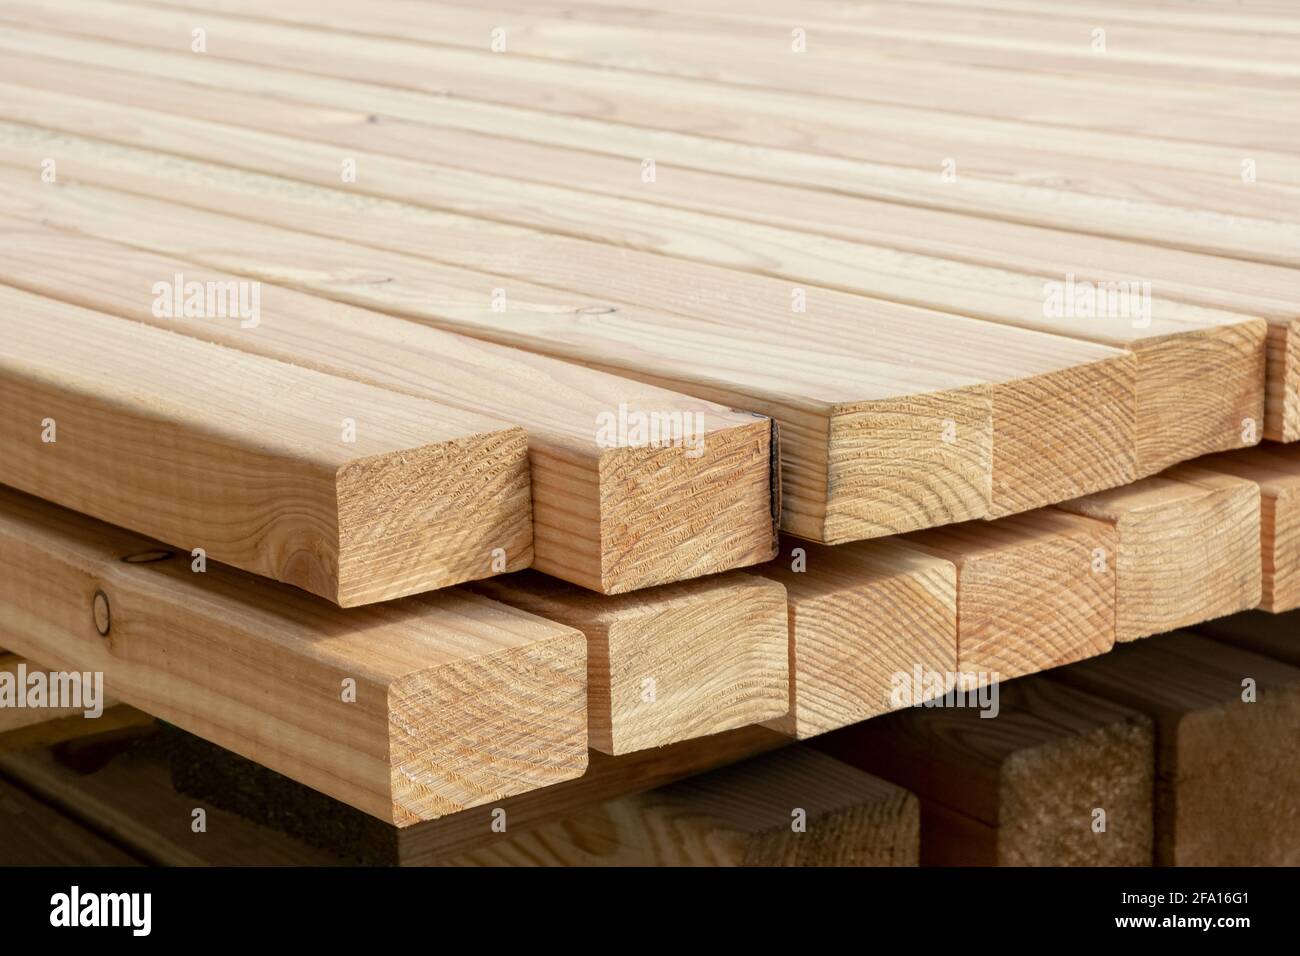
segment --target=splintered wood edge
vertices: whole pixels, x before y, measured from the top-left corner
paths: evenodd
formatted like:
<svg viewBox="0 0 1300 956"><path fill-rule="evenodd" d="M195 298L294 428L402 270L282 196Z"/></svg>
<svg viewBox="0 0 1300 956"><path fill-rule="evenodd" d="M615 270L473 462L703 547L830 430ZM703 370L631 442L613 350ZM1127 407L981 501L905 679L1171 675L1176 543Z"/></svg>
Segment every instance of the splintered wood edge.
<svg viewBox="0 0 1300 956"><path fill-rule="evenodd" d="M820 540L829 545L889 535L987 516L991 500L992 436L992 399L989 385L981 385L889 400L837 405L832 412L829 434L826 517Z"/></svg>
<svg viewBox="0 0 1300 956"><path fill-rule="evenodd" d="M1130 353L992 387L993 424L992 503L989 517L997 517L1050 504L1133 481L1137 471L1136 436L1136 384L1138 359Z"/></svg>
<svg viewBox="0 0 1300 956"><path fill-rule="evenodd" d="M513 426L494 433L466 437L349 462L336 471L339 549L338 603L345 608L397 598L529 566L533 557L530 478L526 432Z"/></svg>
<svg viewBox="0 0 1300 956"><path fill-rule="evenodd" d="M1134 346L1138 359L1137 382L1137 477L1146 477L1176 463L1207 454L1255 444L1264 433L1264 411L1267 323L1263 320L1244 320L1240 323L1206 328L1199 331L1136 341Z"/></svg>
<svg viewBox="0 0 1300 956"><path fill-rule="evenodd" d="M586 640L580 631L554 626L559 633L548 639L407 674L390 683L388 690L389 737L392 795L392 822L402 827L581 776L587 767Z"/></svg>
<svg viewBox="0 0 1300 956"><path fill-rule="evenodd" d="M770 419L758 416L705 431L697 453L686 447L625 447L606 450L599 461L602 570L598 590L611 595L755 564L771 559L776 553L775 489L773 482L773 429Z"/></svg>

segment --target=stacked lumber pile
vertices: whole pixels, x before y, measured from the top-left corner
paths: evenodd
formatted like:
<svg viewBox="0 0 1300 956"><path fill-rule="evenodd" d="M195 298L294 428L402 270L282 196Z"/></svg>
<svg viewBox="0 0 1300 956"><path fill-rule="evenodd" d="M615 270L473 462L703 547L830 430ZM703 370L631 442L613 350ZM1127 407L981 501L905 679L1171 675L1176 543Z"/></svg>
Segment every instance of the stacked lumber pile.
<svg viewBox="0 0 1300 956"><path fill-rule="evenodd" d="M103 677L102 717L62 701L0 705L2 862L537 865L1294 864L1300 860L1300 766L1288 748L1300 727L1300 644L1271 616L1300 603L1300 229L1299 18L1265 5L973 0L729 3L724 0L376 0L362 8L345 0L7 0L0 13L0 646L0 692L30 670ZM1285 785L1224 785L1274 762Z"/></svg>

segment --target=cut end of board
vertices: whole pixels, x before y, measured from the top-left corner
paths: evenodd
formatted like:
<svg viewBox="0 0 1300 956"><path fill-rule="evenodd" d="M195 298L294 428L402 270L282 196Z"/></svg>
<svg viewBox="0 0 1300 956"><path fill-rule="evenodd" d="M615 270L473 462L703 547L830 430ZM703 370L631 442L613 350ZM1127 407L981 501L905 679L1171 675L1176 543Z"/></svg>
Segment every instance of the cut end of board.
<svg viewBox="0 0 1300 956"><path fill-rule="evenodd" d="M993 423L992 494L990 517L1002 517L1133 481L1137 473L1136 442L1136 356L1127 354L995 386L992 390Z"/></svg>
<svg viewBox="0 0 1300 956"><path fill-rule="evenodd" d="M607 449L600 458L601 565L599 582L577 581L605 594L617 594L770 561L776 552L776 518L779 495L773 479L774 430L770 419L756 416L751 420L712 426L702 411L703 426L690 440L670 447L622 447Z"/></svg>
<svg viewBox="0 0 1300 956"><path fill-rule="evenodd" d="M1255 483L1223 476L1204 476L1203 480L1186 483L1187 495L1151 512L1135 512L1121 519L1118 588L1117 641L1129 641L1256 607L1261 599L1262 583L1260 553L1260 494ZM1174 478L1193 477L1194 469L1176 468L1167 473Z"/></svg>
<svg viewBox="0 0 1300 956"><path fill-rule="evenodd" d="M646 595L639 612L610 621L606 637L609 698L606 712L591 714L589 746L610 754L624 754L766 721L784 713L788 706L788 633L785 589L777 583L738 573L704 588L681 594Z"/></svg>
<svg viewBox="0 0 1300 956"><path fill-rule="evenodd" d="M873 541L830 547L788 540L783 553L799 547L807 564L797 570L785 557L765 566L758 572L784 584L789 592L791 680L789 712L766 725L779 732L802 740L918 702L928 674L954 674L957 664L957 583L954 563L889 541ZM906 700L897 699L904 688Z"/></svg>
<svg viewBox="0 0 1300 956"><path fill-rule="evenodd" d="M1267 380L1265 420L1263 436L1271 441L1290 442L1300 440L1300 318L1289 322L1269 323L1267 339Z"/></svg>
<svg viewBox="0 0 1300 956"><path fill-rule="evenodd" d="M1112 525L1045 509L997 521L920 532L904 540L955 562L958 568L958 672L963 675L978 675L980 683L1022 676L1105 653L1113 647L1115 634L1115 559L1117 538Z"/></svg>
<svg viewBox="0 0 1300 956"><path fill-rule="evenodd" d="M819 540L830 545L878 537L987 516L990 510L992 449L991 398L986 385L884 401L837 405L830 422L825 517ZM808 529L786 529L808 537Z"/></svg>
<svg viewBox="0 0 1300 956"><path fill-rule="evenodd" d="M514 427L348 462L336 474L339 532L338 604L351 607L397 598L528 567L533 559L529 474L526 432Z"/></svg>
<svg viewBox="0 0 1300 956"><path fill-rule="evenodd" d="M405 826L581 776L587 767L586 640L580 631L536 618L536 626L551 631L551 636L483 657L469 658L407 674L388 685L393 824Z"/></svg>
<svg viewBox="0 0 1300 956"><path fill-rule="evenodd" d="M625 754L760 723L783 714L788 706L788 672L786 591L781 585L740 571L614 596L596 595L578 586L562 584L532 571L473 584L471 589L490 598L580 630L587 636L588 700L588 747L609 754Z"/></svg>
<svg viewBox="0 0 1300 956"><path fill-rule="evenodd" d="M1214 474L1192 465L1182 466L1123 488L1097 494L1061 506L1075 513L1104 520L1113 519L1118 536L1116 642L1131 641L1257 606L1261 595L1260 528L1260 490L1253 481Z"/></svg>
<svg viewBox="0 0 1300 956"><path fill-rule="evenodd" d="M1138 477L1147 477L1180 462L1211 453L1254 445L1263 437L1265 426L1265 382L1267 323L1263 319L1206 328L1196 332L1135 342L1138 365L1137 394L1137 439Z"/></svg>

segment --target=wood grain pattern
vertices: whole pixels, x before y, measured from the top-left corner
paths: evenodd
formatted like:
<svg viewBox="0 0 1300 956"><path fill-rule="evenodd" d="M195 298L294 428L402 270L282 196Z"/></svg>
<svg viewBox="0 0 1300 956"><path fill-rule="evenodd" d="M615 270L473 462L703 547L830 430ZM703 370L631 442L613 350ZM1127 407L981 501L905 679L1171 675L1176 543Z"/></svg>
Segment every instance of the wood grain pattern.
<svg viewBox="0 0 1300 956"><path fill-rule="evenodd" d="M1177 467L1125 487L1099 493L1059 505L1060 510L1108 522L1114 527L1117 540L1115 564L1116 598L1116 641L1130 641L1258 606L1261 594L1261 564L1258 558L1261 536L1260 488L1252 481L1213 472L1197 463Z"/></svg>
<svg viewBox="0 0 1300 956"><path fill-rule="evenodd" d="M1300 858L1300 766L1291 758L1300 723L1300 669L1184 631L1169 635L1128 644L1107 655L1056 672L1051 678L1146 713L1156 724L1155 860L1158 865L1294 865ZM1253 682L1256 700L1245 701L1247 680Z"/></svg>
<svg viewBox="0 0 1300 956"><path fill-rule="evenodd" d="M263 283L260 290L262 321L253 329L233 320L159 317L152 311L152 283L181 273L189 281L227 281L235 278L178 259L10 220L0 243L5 252L0 280L27 290L249 352L506 421L526 430L532 494L533 567L594 590L615 593L754 563L770 557L774 550L771 423L750 413L563 362L414 325L396 318ZM173 220L169 226L151 225L136 211L123 210L157 239L154 247L164 251L189 243L209 243L222 233L220 221ZM629 430L602 429L602 420L617 420L621 409L681 423L680 440L658 448ZM487 288L476 306L462 305L492 316ZM228 236L234 248L256 243L237 233ZM56 275L47 266L54 259L67 264Z"/></svg>
<svg viewBox="0 0 1300 956"><path fill-rule="evenodd" d="M585 642L579 632L474 595L451 590L346 612L298 590L211 564L203 575L190 572L187 558L150 541L9 490L0 497L0 599L5 645L56 670L103 671L106 691L129 704L213 740L385 821L403 826L581 774L586 764Z"/></svg>
<svg viewBox="0 0 1300 956"><path fill-rule="evenodd" d="M1154 349L1138 360L1145 365L1139 458L1143 475L1197 454L1241 446L1241 420L1263 416L1260 394L1265 326L1247 315L1189 308L1166 300L1163 272L1139 277L1162 282L1149 319L1130 323L1128 316L1073 322L1043 314L1043 279L1063 282L1083 264L1081 256L1044 253L1044 249L1083 247L1084 258L1106 243L1013 223L989 222L970 217L755 181L739 181L728 166L713 172L677 169L653 190L657 201L667 206L817 234L823 261L818 274L790 275L798 281L810 281L1108 344ZM516 138L491 138L421 125L359 122L346 129L322 115L319 122L305 121L309 106L288 110L252 97L230 101L211 114L216 119L235 112L250 124L258 114L271 113L257 128L281 134L297 129L301 137L417 159L436 153L439 164L509 177L521 169L558 186L573 186L633 201L645 201L646 187L625 171L647 151L631 149L621 158L521 142ZM129 87L133 100L185 115L192 111L193 93L180 100L172 87L110 71L100 81ZM1127 254L1103 255L1104 265L1093 265L1079 280L1133 282L1132 242ZM285 94L335 109L338 101L298 75L281 73ZM353 88L350 100L390 111L392 99L384 87ZM860 265L871 250L860 249L856 256L827 238L871 244L877 266L865 286ZM66 83L66 68L38 61L23 61L23 71ZM772 250L784 245L778 232L741 228ZM1246 311L1254 299L1218 294L1218 307ZM1210 394L1191 385L1212 374L1224 387ZM834 272L834 260L856 261L857 273ZM437 105L432 100L411 115L423 120ZM894 249L914 254L904 270ZM1058 407L1054 413L1080 415L1078 405ZM1180 252L1156 250L1178 266ZM213 73L211 83L224 83L228 70ZM203 96L220 99L230 94L208 89ZM172 69L187 69L190 63L176 59ZM608 136L598 141L603 152L609 148ZM1041 424L1025 433L1042 434ZM1066 460L1062 472L1075 471Z"/></svg>
<svg viewBox="0 0 1300 956"><path fill-rule="evenodd" d="M2 286L3 340L0 356L0 391L9 413L0 425L0 477L5 483L207 556L303 588L346 607L379 601L493 574L493 549L501 549L506 570L528 566L532 556L526 437L521 430L500 421L164 332Z"/></svg>
<svg viewBox="0 0 1300 956"><path fill-rule="evenodd" d="M1054 498L1050 485L1073 489L1120 480L1132 472L1132 367L1124 355L1045 337L1006 336L979 323L918 313L900 316L893 347L855 330L856 342L833 341L828 329L816 346L792 346L786 325L774 322L761 336L621 302L590 299L435 265L430 262L130 199L126 208L98 189L57 202L67 186L42 202L40 217L168 253L178 250L206 265L319 294L591 365L653 385L683 390L706 401L767 413L782 425L783 524L810 536L863 537L986 514L991 504L991 415L996 412L1010 438L996 460L1023 461L1045 443L1075 462L1065 446L1082 447L1073 434L1088 434L1115 453L1094 469L1075 473L1043 468L1041 479L1022 466L1016 474L1030 476L1030 488L1015 487L1018 494ZM904 345L919 356L943 354L938 343L967 342L976 360L958 364L921 358L901 364L895 349ZM1088 423L1065 411L1073 386L1086 386L1098 395L1099 421ZM484 306L502 289L508 290L508 321ZM37 260L15 282L50 284ZM214 231L230 237L229 252L214 251L203 238ZM357 275L359 260L378 270ZM790 289L778 290L788 309Z"/></svg>
<svg viewBox="0 0 1300 956"><path fill-rule="evenodd" d="M915 672L949 674L957 671L957 569L952 562L886 539L829 547L786 538L779 558L753 571L783 585L789 596L790 711L768 725L799 740L888 712L898 706L890 699L901 674L910 677Z"/></svg>
<svg viewBox="0 0 1300 956"><path fill-rule="evenodd" d="M906 791L804 747L793 747L642 794L616 799L494 845L445 861L445 865L470 866L915 866L919 839L918 801ZM793 829L800 810L803 830Z"/></svg>
<svg viewBox="0 0 1300 956"><path fill-rule="evenodd" d="M1017 677L1103 653L1114 645L1116 596L1114 564L1117 542L1114 528L1103 522L1046 509L989 522L969 523L902 536L902 543L954 564L957 571L957 672L979 675L980 682Z"/></svg>
<svg viewBox="0 0 1300 956"><path fill-rule="evenodd" d="M1155 757L1152 722L1138 711L1036 677L1000 684L996 717L985 718L977 708L912 708L819 738L813 746L916 793L922 802L921 862L928 865L1098 866L1147 866L1152 862L1152 813ZM1103 832L1094 828L1098 808L1105 811Z"/></svg>
<svg viewBox="0 0 1300 956"><path fill-rule="evenodd" d="M984 318L1011 325L1090 338L1098 336L1096 321L1070 323L1044 317L1043 278L844 241L833 234L843 201L833 196L788 189L768 196L775 187L750 182L725 208L716 205L740 186L722 175L693 188L711 216L684 209L670 194L653 206L634 190L609 198L558 186L542 194L542 187L447 167L443 176L431 177L427 165L371 154L365 192L643 251L664 253L684 263L711 264ZM1192 370L1161 367L1158 352L1144 360L1153 366L1143 376L1143 399L1136 407L1138 434L1146 437L1136 467L1147 474L1181 458L1240 445L1241 418L1261 418L1265 324L1244 317L1158 301L1153 304L1162 353L1175 348ZM1132 477L1122 371L1092 367L1083 379L1077 369L1053 388L1040 381L1007 397L1008 406L997 419L1006 433L1004 453L993 467L1009 477L994 476L995 515L1053 502L1082 487L1110 487ZM195 137L212 143L203 155L219 155L227 138L186 119L153 114L136 125L154 145L193 156ZM805 232L726 217L755 218L732 209L739 202L758 210L784 208L799 211L794 226ZM599 157L512 157L503 174L520 167L568 170L600 161ZM199 93L178 100L174 89L156 80L152 88L162 107L189 114ZM576 170L561 186L587 189L593 180L610 181L626 164L601 171ZM267 134L240 131L240 165L268 149ZM300 142L301 150L321 152L320 162L305 163L293 175L330 186L320 170L330 149ZM210 114L217 118L237 113L248 122L266 105L252 97L248 103L228 103ZM1186 385L1196 374L1212 372L1224 381L1224 391L1208 397ZM1039 452L1048 444L1051 469L1032 471L1018 461L1016 451ZM817 315L829 342L843 341L846 330ZM78 111L64 96L41 113L44 117ZM729 309L730 323L750 331L754 317ZM292 117L281 116L264 121L261 128L281 132ZM384 133L364 124L355 134L369 143ZM1086 390L1096 399L1088 404L1065 399L1076 390ZM590 293L607 280L596 272L580 288ZM167 132L178 124L196 126L181 139ZM532 348L559 349L546 338L537 343L510 342ZM493 155L523 148L514 142L488 150ZM534 279L536 272L520 274L518 260L510 254L516 278ZM427 157L431 148L405 147L410 156ZM498 330L460 328L472 334L502 335ZM497 209L492 204L515 191L518 197ZM282 158L264 170L286 173ZM389 188L401 167L402 190ZM99 120L72 120L78 130ZM60 67L50 82L61 83L66 70ZM131 98L143 101L150 91L134 91ZM1170 339L1175 325L1188 339ZM1125 339L1126 318L1115 335ZM619 374L636 374L638 369L622 367ZM225 95L206 89L205 99ZM474 268L493 268L480 259ZM788 287L779 298L788 305Z"/></svg>
<svg viewBox="0 0 1300 956"><path fill-rule="evenodd" d="M1031 125L968 120L962 130L955 116L946 116L938 135L933 113L861 102L839 103L843 87L871 88L853 76L852 67L867 51L897 57L900 40L876 41L869 35L855 38L853 50L826 77L820 95L788 97L781 115L802 117L800 152L829 152L818 143L814 116L851 125L857 120L847 157L860 165L856 176L841 175L855 192L922 205L941 205L994 218L1035 222L1085 232L1122 235L1172 246L1293 265L1300 262L1300 230L1276 216L1278 202L1294 201L1296 164L1284 156L1272 164L1283 185L1252 184L1250 192L1240 188L1238 155L1206 146L1169 151L1156 139L1148 140L1146 154L1126 162L1137 149L1135 130L1122 136L1060 130L1047 140ZM624 123L683 132L712 127L728 129L747 111L775 108L781 89L742 91L727 83L625 73L616 62L598 69L529 56L495 57L480 38L474 51L257 23L206 14L231 39L225 54L236 59L438 93L451 89L457 96L605 119L613 113ZM63 20L65 30L141 42L154 30L153 43L174 48L172 37L191 28L192 13L151 10L147 19L138 10L44 3L27 10L27 20L47 27ZM958 189L937 179L935 169L953 153L975 155ZM1128 61L1124 56L1097 56L1083 38L1075 55L1095 73ZM1024 68L1016 54L995 50L968 65ZM768 57L753 50L745 61L779 69L789 44L785 36ZM664 46L648 33L634 54L642 63L662 58ZM1197 173L1174 174L1158 165L1186 152ZM1169 65L1142 64L1144 77L1164 75ZM1101 139L1100 158L1084 155L1087 139ZM743 139L752 147L769 143L748 129ZM1054 68L1060 68L1060 50L1041 54ZM1020 159L1009 171L1005 151L1015 149ZM924 47L929 59L942 59L943 49ZM1070 147L1054 151L1046 144L1071 139ZM665 109L665 100L690 108Z"/></svg>
<svg viewBox="0 0 1300 956"><path fill-rule="evenodd" d="M1282 612L1300 607L1300 454L1288 447L1274 444L1266 445L1229 454L1213 456L1197 462L1199 466L1211 471L1251 481L1258 486L1261 498L1261 545L1262 590L1259 606L1267 611Z"/></svg>
<svg viewBox="0 0 1300 956"><path fill-rule="evenodd" d="M660 204L879 246L874 260L879 265L864 287L862 277L834 276L834 285L949 310L985 307L974 315L1104 342L1133 341L1158 350L1142 360L1151 366L1139 412L1151 420L1141 423L1140 474L1150 474L1189 456L1240 446L1241 420L1263 416L1258 388L1264 328L1240 277L1208 295L1218 309L1236 310L1236 317L1189 309L1165 300L1187 283L1175 280L1166 285L1170 272L1145 268L1147 258L1173 261L1173 271L1187 273L1185 253L1158 248L1149 258L1143 251L1141 276L1134 275L1132 258L1113 246L1141 247L973 216L844 196L795 187L825 187L827 168L772 174L784 183L737 180L735 168L753 160L752 151L727 156L722 142L689 154L693 169L675 169L653 192ZM651 141L621 145L638 131L608 126L585 137L546 127L521 142L519 122L510 123L508 138L498 135L505 117L485 106L485 115L468 129L425 126L430 115L445 113L442 99L318 76L312 80L288 71L255 70L245 81L256 95L228 101L208 115L216 119L237 114L243 122L278 133L419 159L436 154L438 164L510 177L529 169L529 178L638 201L647 195L646 186L626 171L643 157L664 152ZM1079 280L1156 282L1155 324L1090 321L1076 324L1043 315L1039 285L1079 271ZM85 56L129 70L154 70L168 85L178 71L223 89L202 91L207 98L232 96L225 90L232 72L173 52L126 56L114 45L71 40ZM174 87L115 72L100 74L101 85L126 85L133 100L186 115L195 109L196 89L178 99ZM930 264L931 278L908 282L885 250L945 257ZM83 89L67 66L21 60L24 74L44 76L70 90ZM26 34L12 45L21 53L34 44L52 55L60 54L62 40ZM1131 132L1101 153L1115 166L1116 153L1132 149ZM292 109L267 102L262 95L268 87L297 102ZM1225 385L1210 395L1192 385L1211 374ZM1019 277L1031 302L1017 303L1015 278L1007 267L1032 275ZM337 111L341 103L360 111L352 124L339 124ZM777 234L746 228L746 235L779 245ZM1168 339L1171 324L1186 324L1185 342ZM1270 403L1270 433L1279 426L1277 401ZM796 279L832 283L825 262L817 279ZM581 152L554 143L559 138L593 151ZM533 127L547 118L546 114L523 114ZM1016 135L1016 155L1024 160L1023 133ZM822 240L823 260L839 248ZM908 266L914 274L925 261L914 256ZM969 297L970 287L983 288L979 303ZM1235 325L1233 332L1215 331L1215 325ZM1184 301L1208 305L1195 293ZM1277 321L1290 323L1294 309ZM1176 361L1162 355L1177 349Z"/></svg>
<svg viewBox="0 0 1300 956"><path fill-rule="evenodd" d="M737 572L610 597L593 595L529 571L487 582L473 589L491 598L581 631L587 637L588 747L610 754L621 754L773 720L787 711L789 685L786 592L780 584Z"/></svg>

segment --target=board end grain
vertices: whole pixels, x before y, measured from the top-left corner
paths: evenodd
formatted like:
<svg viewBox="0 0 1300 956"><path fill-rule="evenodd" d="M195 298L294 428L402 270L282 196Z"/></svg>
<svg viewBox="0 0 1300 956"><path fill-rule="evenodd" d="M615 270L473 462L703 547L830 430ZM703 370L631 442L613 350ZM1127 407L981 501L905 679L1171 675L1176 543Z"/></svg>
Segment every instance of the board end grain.
<svg viewBox="0 0 1300 956"><path fill-rule="evenodd" d="M697 445L677 447L619 447L606 450L600 457L601 576L596 588L606 594L616 594L760 563L774 557L776 548L772 456L775 452L770 419L735 412L715 422L709 412L700 412L705 424Z"/></svg>
<svg viewBox="0 0 1300 956"><path fill-rule="evenodd" d="M394 823L403 826L581 776L587 765L585 638L579 631L517 611L519 620L509 622L512 628L537 632L529 643L416 671L392 681L388 688L390 752Z"/></svg>
<svg viewBox="0 0 1300 956"><path fill-rule="evenodd" d="M1134 343L1138 359L1137 402L1138 478L1152 475L1171 465L1203 455L1253 445L1263 436L1267 324L1264 320L1251 320L1233 324L1211 326L1192 332L1144 340Z"/></svg>
<svg viewBox="0 0 1300 956"><path fill-rule="evenodd" d="M992 499L990 517L997 517L1051 504L1083 494L1128 483L1136 477L1136 358L1130 353L995 386L992 390L993 418Z"/></svg>
<svg viewBox="0 0 1300 956"><path fill-rule="evenodd" d="M391 599L528 567L533 559L530 483L526 432L517 426L352 461L341 466L336 474L339 535L338 604L347 607Z"/></svg>
<svg viewBox="0 0 1300 956"><path fill-rule="evenodd" d="M830 547L786 538L781 558L755 571L784 585L790 597L790 711L767 726L800 740L897 709L895 692L903 681L914 682L916 674L953 674L957 666L957 570L952 562L884 539Z"/></svg>
<svg viewBox="0 0 1300 956"><path fill-rule="evenodd" d="M1125 487L1088 496L1060 505L1063 510L1112 523L1118 538L1116 568L1116 640L1123 643L1257 606L1261 592L1259 487L1252 481L1211 472L1193 465L1183 465Z"/></svg>
<svg viewBox="0 0 1300 956"><path fill-rule="evenodd" d="M988 515L992 450L991 397L986 385L887 400L837 405L830 421L825 520L819 540L831 544L889 535Z"/></svg>

